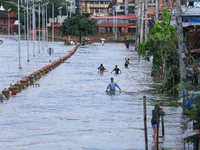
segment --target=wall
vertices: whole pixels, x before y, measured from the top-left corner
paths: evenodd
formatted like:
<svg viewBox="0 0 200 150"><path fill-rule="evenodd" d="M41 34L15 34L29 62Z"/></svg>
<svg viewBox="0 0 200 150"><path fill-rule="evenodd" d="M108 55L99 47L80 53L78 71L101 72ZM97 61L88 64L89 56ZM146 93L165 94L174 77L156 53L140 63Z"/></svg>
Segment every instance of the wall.
<svg viewBox="0 0 200 150"><path fill-rule="evenodd" d="M200 48L200 42L199 44L200 38L199 34L200 36L200 31L190 31L192 32L188 32L186 35L187 39L187 45L192 47L190 48L192 49L196 49Z"/></svg>
<svg viewBox="0 0 200 150"><path fill-rule="evenodd" d="M117 23L130 23L128 19L117 19L117 21ZM98 19L98 24L105 23L106 23L106 19ZM109 19L108 18L107 23L113 23L113 21L113 19ZM115 21L116 21L116 19L114 22L116 23Z"/></svg>

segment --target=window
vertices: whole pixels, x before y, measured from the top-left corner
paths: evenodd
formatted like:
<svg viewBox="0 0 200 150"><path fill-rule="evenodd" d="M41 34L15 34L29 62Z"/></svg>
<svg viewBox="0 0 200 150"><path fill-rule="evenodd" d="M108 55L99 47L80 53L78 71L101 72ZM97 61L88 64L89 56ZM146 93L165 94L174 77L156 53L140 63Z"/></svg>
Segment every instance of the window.
<svg viewBox="0 0 200 150"><path fill-rule="evenodd" d="M119 6L121 7L119 8L123 10L125 7L123 6Z"/></svg>
<svg viewBox="0 0 200 150"><path fill-rule="evenodd" d="M90 1L90 4L94 4L94 1Z"/></svg>
<svg viewBox="0 0 200 150"><path fill-rule="evenodd" d="M135 7L134 6L130 6L128 9L128 11L130 14L134 14L135 12Z"/></svg>
<svg viewBox="0 0 200 150"><path fill-rule="evenodd" d="M6 20L4 20L4 24L6 24Z"/></svg>
<svg viewBox="0 0 200 150"><path fill-rule="evenodd" d="M106 1L105 4L108 4L108 1Z"/></svg>
<svg viewBox="0 0 200 150"><path fill-rule="evenodd" d="M104 9L100 9L100 13L104 13Z"/></svg>
<svg viewBox="0 0 200 150"><path fill-rule="evenodd" d="M99 9L95 9L95 13L99 13Z"/></svg>
<svg viewBox="0 0 200 150"><path fill-rule="evenodd" d="M4 28L4 31L6 31L6 28Z"/></svg>
<svg viewBox="0 0 200 150"><path fill-rule="evenodd" d="M99 4L99 1L95 1L95 4Z"/></svg>
<svg viewBox="0 0 200 150"><path fill-rule="evenodd" d="M104 2L102 1L100 1L100 4L104 4Z"/></svg>
<svg viewBox="0 0 200 150"><path fill-rule="evenodd" d="M189 2L188 6L190 6L194 7L194 2Z"/></svg>
<svg viewBox="0 0 200 150"><path fill-rule="evenodd" d="M90 13L94 13L94 9L90 9Z"/></svg>

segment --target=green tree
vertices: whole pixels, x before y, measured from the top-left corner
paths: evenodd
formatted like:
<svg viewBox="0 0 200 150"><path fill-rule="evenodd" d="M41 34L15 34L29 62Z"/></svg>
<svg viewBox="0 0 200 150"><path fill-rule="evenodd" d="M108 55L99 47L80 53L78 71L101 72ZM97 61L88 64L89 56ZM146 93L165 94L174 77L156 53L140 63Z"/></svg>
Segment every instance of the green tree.
<svg viewBox="0 0 200 150"><path fill-rule="evenodd" d="M153 62L152 70L152 74L155 74L160 76L166 80L166 76L172 72L169 73L170 66L178 66L179 61L178 56L176 53L177 37L177 33L175 27L172 25L170 25L170 18L171 14L169 13L168 9L164 9L162 16L163 16L163 21L161 22L157 22L151 30L149 34L148 40L139 44L138 51L139 57L146 57L147 61L152 56L154 57ZM171 83L166 83L169 84Z"/></svg>
<svg viewBox="0 0 200 150"><path fill-rule="evenodd" d="M83 36L94 35L98 33L96 28L98 27L97 20L93 18L88 18L90 17L86 14L80 15L82 14L76 13L78 14L74 14L72 17L68 17L68 18L64 20L63 24L60 28L60 31L62 35L69 35L78 36L80 38L79 41L81 44L81 37ZM89 17L86 17L87 16Z"/></svg>

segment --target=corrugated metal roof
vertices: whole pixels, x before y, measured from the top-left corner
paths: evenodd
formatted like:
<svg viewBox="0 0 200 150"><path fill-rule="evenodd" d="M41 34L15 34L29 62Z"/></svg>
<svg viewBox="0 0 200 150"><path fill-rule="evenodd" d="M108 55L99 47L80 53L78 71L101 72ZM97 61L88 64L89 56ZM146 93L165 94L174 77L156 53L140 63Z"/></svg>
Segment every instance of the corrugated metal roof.
<svg viewBox="0 0 200 150"><path fill-rule="evenodd" d="M135 15L119 15L118 14L117 19L125 19L123 20L132 19L137 19L137 16ZM116 19L116 16L106 16L108 17L104 16L97 16L91 15L91 17L97 19L97 20L106 19L114 19L112 18ZM147 18L151 18L151 16L147 16ZM144 17L142 18L145 18L145 14Z"/></svg>
<svg viewBox="0 0 200 150"><path fill-rule="evenodd" d="M136 15L119 15L118 17L117 15L117 19L137 19ZM113 19L113 17L114 17L115 20L116 16L107 16L108 17L104 16L95 16L91 15L91 17L97 19L97 20L106 19Z"/></svg>
<svg viewBox="0 0 200 150"><path fill-rule="evenodd" d="M183 14L182 12L182 16L200 16L200 8L190 7L186 8L182 8Z"/></svg>

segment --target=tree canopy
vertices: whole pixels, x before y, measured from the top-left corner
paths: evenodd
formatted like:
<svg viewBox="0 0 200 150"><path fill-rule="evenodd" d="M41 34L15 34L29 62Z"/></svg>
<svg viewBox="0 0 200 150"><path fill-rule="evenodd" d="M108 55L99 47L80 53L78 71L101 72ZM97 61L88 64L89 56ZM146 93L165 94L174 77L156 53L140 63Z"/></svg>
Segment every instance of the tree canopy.
<svg viewBox="0 0 200 150"><path fill-rule="evenodd" d="M164 9L162 16L163 16L163 21L159 22L160 21L156 22L156 23L150 31L149 35L148 40L139 44L138 51L139 57L144 56L142 57L146 57L149 61L149 59L152 55L153 57L152 75L157 75L161 76L165 79L168 80L168 78L171 79L171 71L174 72L175 79L175 84L179 84L179 75L180 77L179 71L178 72L174 70L178 70L178 65L179 61L176 48L177 42L177 33L175 27L172 25L170 25L170 19L171 15L168 10L169 9ZM168 82L167 82L168 85L166 85L168 91L171 87Z"/></svg>
<svg viewBox="0 0 200 150"><path fill-rule="evenodd" d="M75 13L72 17L68 17L68 18L64 20L63 25L60 27L60 31L62 35L71 35L80 37L80 43L81 41L81 36L83 36L94 35L98 33L96 28L98 27L97 20L93 18L89 18L89 16L88 14L84 14L82 15L78 13L76 15Z"/></svg>

